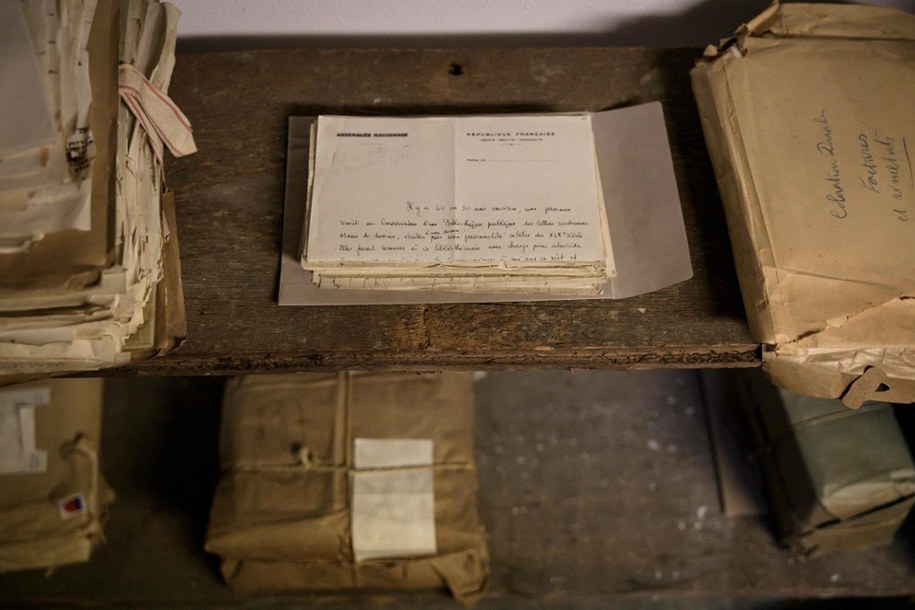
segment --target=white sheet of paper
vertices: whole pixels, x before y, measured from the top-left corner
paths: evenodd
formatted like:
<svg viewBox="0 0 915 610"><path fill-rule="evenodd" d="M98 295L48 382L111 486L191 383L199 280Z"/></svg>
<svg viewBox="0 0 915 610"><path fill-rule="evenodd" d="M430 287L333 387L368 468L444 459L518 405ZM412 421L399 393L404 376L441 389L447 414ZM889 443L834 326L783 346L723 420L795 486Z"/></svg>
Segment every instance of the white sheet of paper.
<svg viewBox="0 0 915 610"><path fill-rule="evenodd" d="M600 204L589 115L399 118L321 116L318 122L315 170L306 258L309 267L333 266L340 262L388 265L435 264L514 266L529 264L602 264L607 257L600 218Z"/></svg>
<svg viewBox="0 0 915 610"><path fill-rule="evenodd" d="M315 119L306 117L290 117L289 125L283 243L279 296L280 306L341 305L529 301L626 298L661 289L692 277L692 269L680 201L661 103L652 103L592 114L592 125L606 211L609 223L616 276L607 280L600 295L513 294L497 290L481 292L378 290L324 290L313 285L311 272L303 269L300 262L302 230L307 198L307 183L304 179L311 157L310 126Z"/></svg>
<svg viewBox="0 0 915 610"><path fill-rule="evenodd" d="M355 561L380 558L425 556L437 553L435 525L433 481L433 441L429 439L371 439L357 438L354 443L354 465L357 470L352 475L352 544Z"/></svg>

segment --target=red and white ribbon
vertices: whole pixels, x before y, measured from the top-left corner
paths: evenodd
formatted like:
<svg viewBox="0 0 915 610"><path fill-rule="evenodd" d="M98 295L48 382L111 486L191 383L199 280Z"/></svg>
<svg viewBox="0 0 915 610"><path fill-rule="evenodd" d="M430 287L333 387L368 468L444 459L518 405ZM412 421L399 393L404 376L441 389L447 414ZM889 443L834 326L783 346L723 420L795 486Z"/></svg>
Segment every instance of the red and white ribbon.
<svg viewBox="0 0 915 610"><path fill-rule="evenodd" d="M157 160L161 166L165 145L176 158L197 152L189 120L169 97L155 88L139 69L130 64L120 64L119 69L119 93L121 98L136 117L146 132Z"/></svg>

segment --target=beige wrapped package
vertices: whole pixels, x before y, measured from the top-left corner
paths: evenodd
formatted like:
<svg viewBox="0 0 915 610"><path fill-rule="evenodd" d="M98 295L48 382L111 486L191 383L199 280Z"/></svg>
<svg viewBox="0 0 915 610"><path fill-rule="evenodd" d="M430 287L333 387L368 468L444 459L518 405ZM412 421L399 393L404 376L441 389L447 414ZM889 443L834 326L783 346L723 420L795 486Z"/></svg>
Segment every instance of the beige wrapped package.
<svg viewBox="0 0 915 610"><path fill-rule="evenodd" d="M889 403L870 402L857 411L847 410L839 400L800 396L761 382L745 388L750 426L759 448L770 503L780 539L794 550L811 556L839 549L858 549L889 544L915 502L915 463Z"/></svg>
<svg viewBox="0 0 915 610"><path fill-rule="evenodd" d="M247 376L229 381L224 400L221 446L222 476L216 491L205 548L221 556L223 573L230 587L239 591L448 588L461 602L474 602L487 585L487 551L476 507L477 478L473 453L473 382L469 374L372 374L344 373ZM381 461L364 468L371 457L371 449L381 448ZM381 540L371 537L381 524Z"/></svg>
<svg viewBox="0 0 915 610"><path fill-rule="evenodd" d="M874 7L813 4L775 4L718 47L711 47L692 73L693 88L724 205L747 316L753 337L764 344L764 368L776 383L804 395L845 398L847 406L857 407L868 399L907 402L915 400L915 298L915 183L912 157L915 153L915 15Z"/></svg>
<svg viewBox="0 0 915 610"><path fill-rule="evenodd" d="M100 437L103 381L99 379L51 379L0 389L0 571L46 568L88 561L92 549L104 539L102 529L107 506L113 499L113 494L100 474L97 455Z"/></svg>

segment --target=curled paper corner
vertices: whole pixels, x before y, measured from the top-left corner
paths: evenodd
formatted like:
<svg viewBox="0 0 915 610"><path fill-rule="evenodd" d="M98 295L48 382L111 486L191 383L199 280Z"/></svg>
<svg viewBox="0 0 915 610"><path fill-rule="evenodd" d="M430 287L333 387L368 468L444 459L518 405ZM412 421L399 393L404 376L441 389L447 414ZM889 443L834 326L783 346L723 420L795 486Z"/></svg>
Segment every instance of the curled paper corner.
<svg viewBox="0 0 915 610"><path fill-rule="evenodd" d="M848 389L842 397L842 403L850 409L857 410L867 401L878 400L888 402L902 403L915 401L915 380L906 380L890 379L885 371L879 367L868 367L862 375L852 382Z"/></svg>
<svg viewBox="0 0 915 610"><path fill-rule="evenodd" d="M170 98L154 86L134 65L124 63L119 66L119 95L148 135L148 140L153 149L158 163L162 164L164 147L168 147L174 156L181 157L195 153L197 149L193 136L190 121Z"/></svg>
<svg viewBox="0 0 915 610"><path fill-rule="evenodd" d="M781 7L779 0L774 0L767 9L748 22L739 26L733 35L720 40L717 46L713 44L708 45L704 50L702 59L706 61L713 61L726 53L730 54L737 58L741 58L746 55L745 40L751 36L758 36L768 31L778 17L778 12Z"/></svg>
<svg viewBox="0 0 915 610"><path fill-rule="evenodd" d="M915 331L912 330L910 321L915 312L915 298L906 294L900 294L891 298L852 313L834 316L826 320L816 328L795 337L779 336L775 347L777 351L787 348L799 350L819 348L832 348L836 346L859 346L866 348L877 345L892 347L911 344L915 339Z"/></svg>
<svg viewBox="0 0 915 610"><path fill-rule="evenodd" d="M743 32L747 35L758 36L769 31L777 19L781 8L781 3L777 0L773 0L773 2L761 13L739 28L735 36L740 36Z"/></svg>

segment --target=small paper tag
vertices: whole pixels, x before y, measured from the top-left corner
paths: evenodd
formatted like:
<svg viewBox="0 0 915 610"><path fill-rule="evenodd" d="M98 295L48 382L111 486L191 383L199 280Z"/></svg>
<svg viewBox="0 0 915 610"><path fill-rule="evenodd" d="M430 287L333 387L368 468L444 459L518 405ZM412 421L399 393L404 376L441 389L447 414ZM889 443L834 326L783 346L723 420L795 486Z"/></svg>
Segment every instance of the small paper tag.
<svg viewBox="0 0 915 610"><path fill-rule="evenodd" d="M379 439L357 438L354 442L354 465L356 469L365 469L433 465L433 441L429 439Z"/></svg>
<svg viewBox="0 0 915 610"><path fill-rule="evenodd" d="M65 520L70 519L86 512L86 504L83 496L81 493L77 493L58 500L58 505L61 518Z"/></svg>
<svg viewBox="0 0 915 610"><path fill-rule="evenodd" d="M47 452L36 448L36 430L35 407L50 403L50 389L46 387L25 390L20 389L0 391L0 474L19 474L42 473L47 471Z"/></svg>
<svg viewBox="0 0 915 610"><path fill-rule="evenodd" d="M354 463L357 469L369 469L353 473L352 529L353 552L356 561L378 558L409 557L433 555L437 552L432 462L433 464L432 439L355 439Z"/></svg>

